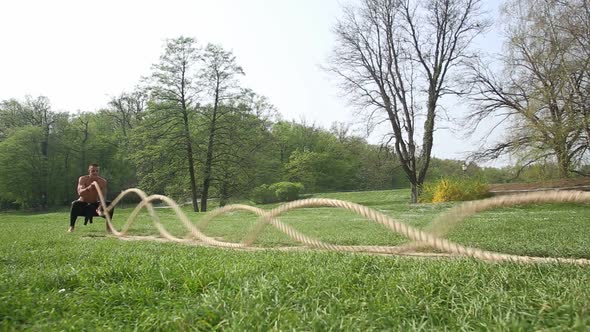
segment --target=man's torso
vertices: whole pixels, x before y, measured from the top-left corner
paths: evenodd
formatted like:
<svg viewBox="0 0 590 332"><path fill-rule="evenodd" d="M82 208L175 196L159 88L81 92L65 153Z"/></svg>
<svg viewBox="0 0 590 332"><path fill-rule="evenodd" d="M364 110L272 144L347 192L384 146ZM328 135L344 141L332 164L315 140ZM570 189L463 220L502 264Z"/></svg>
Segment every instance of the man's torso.
<svg viewBox="0 0 590 332"><path fill-rule="evenodd" d="M100 188L103 195L106 194L106 188L107 182L103 177L86 175L80 177L79 182L83 187L87 187L91 185L95 181L97 182ZM95 190L91 190L85 192L81 194L79 200L90 203L93 202L98 202L99 198L98 192Z"/></svg>

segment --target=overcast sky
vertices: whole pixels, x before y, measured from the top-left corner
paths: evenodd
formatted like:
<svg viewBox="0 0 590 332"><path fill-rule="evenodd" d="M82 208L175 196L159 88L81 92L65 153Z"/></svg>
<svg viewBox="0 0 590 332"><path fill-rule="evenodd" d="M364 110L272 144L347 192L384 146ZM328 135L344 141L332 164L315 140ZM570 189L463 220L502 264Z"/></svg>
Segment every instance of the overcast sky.
<svg viewBox="0 0 590 332"><path fill-rule="evenodd" d="M69 0L0 0L0 101L11 98L24 99L25 95L49 97L54 111L94 111L105 106L110 97L133 89L141 77L149 75L151 65L157 61L163 49L165 39L181 36L195 37L200 44L215 43L234 53L245 72L244 85L265 96L275 105L285 120L303 120L328 128L333 121L355 122L353 111L339 94L334 79L319 68L326 60L335 42L331 30L340 13L341 4L349 0L138 0L113 0L91 1ZM442 126L435 135L434 155L443 158L462 159L466 152L477 148L478 139L466 140ZM496 24L490 33L479 41L479 47L489 52L499 52L501 45ZM487 0L486 5L493 16L497 13L500 0ZM378 142L379 134L370 137L371 142Z"/></svg>

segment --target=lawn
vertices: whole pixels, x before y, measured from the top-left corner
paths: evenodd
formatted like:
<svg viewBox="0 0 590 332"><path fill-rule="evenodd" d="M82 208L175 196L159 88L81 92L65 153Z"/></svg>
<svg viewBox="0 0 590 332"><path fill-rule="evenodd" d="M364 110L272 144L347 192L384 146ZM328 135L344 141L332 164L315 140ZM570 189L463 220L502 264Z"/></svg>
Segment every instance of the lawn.
<svg viewBox="0 0 590 332"><path fill-rule="evenodd" d="M468 258L417 258L304 250L292 251L265 250L257 251L234 250L150 241L124 241L106 234L102 219L86 227L79 221L75 232L67 235L68 215L65 211L44 214L0 213L0 330L335 330L577 330L587 330L590 326L590 265L487 263ZM512 254L557 257L590 258L590 215L588 205L547 204L502 208L475 215L451 230L447 238L462 244ZM280 219L303 233L329 243L357 245L397 245L407 241L381 226L349 212L333 208L306 208L287 213ZM423 228L437 215L455 204L408 204L409 190L324 194L314 196L347 200L365 205L418 228ZM245 212L233 212L210 222L204 233L230 241L240 241L256 221L256 216ZM268 226L254 244L259 247L270 248L299 245L283 234ZM187 232L169 208L156 209L166 228L178 237ZM143 212L131 228L130 235L158 235L147 214ZM116 210L115 225L119 230L132 212L132 208ZM185 213L196 223L201 216L186 209Z"/></svg>

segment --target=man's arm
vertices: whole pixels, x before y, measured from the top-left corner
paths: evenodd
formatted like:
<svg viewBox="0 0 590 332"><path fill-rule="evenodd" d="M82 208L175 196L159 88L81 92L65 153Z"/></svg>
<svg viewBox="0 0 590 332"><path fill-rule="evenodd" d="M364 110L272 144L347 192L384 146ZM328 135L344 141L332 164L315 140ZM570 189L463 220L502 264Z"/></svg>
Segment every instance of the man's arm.
<svg viewBox="0 0 590 332"><path fill-rule="evenodd" d="M106 199L107 189L107 181L105 180L104 179L102 185L100 185L101 191L105 199Z"/></svg>
<svg viewBox="0 0 590 332"><path fill-rule="evenodd" d="M79 178L77 189L78 194L81 195L84 193L93 189L93 185L91 184L87 186L86 187L85 181L86 183L84 176L83 176Z"/></svg>
<svg viewBox="0 0 590 332"><path fill-rule="evenodd" d="M105 178L99 177L96 181L99 187L100 191L103 195L106 200L107 186L107 182Z"/></svg>

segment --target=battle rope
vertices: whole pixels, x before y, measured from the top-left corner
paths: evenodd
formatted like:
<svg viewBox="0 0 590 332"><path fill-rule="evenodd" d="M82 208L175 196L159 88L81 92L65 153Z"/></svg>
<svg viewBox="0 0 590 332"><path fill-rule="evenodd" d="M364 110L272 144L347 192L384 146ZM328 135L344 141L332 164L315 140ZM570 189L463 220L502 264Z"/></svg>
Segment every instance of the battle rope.
<svg viewBox="0 0 590 332"><path fill-rule="evenodd" d="M552 191L510 195L470 202L457 206L440 215L423 231L396 220L373 209L354 203L340 200L316 198L300 200L287 203L268 211L251 206L238 204L221 207L206 214L201 220L198 227L192 223L174 200L162 195L148 195L139 189L134 188L125 190L107 207L102 193L99 189L97 182L92 182L98 191L102 210L106 219L107 231L119 238L125 238L133 222L142 208L146 207L156 227L163 238L169 241L198 244L230 248L258 249L252 246L265 226L270 224L296 241L312 248L334 251L359 252L386 254L399 254L418 247L429 247L454 255L468 257L492 262L541 263L566 263L584 265L590 265L590 260L586 259L522 256L494 252L463 246L442 238L452 227L466 218L476 213L495 208L524 204L541 203L590 203L590 193L574 191ZM414 243L398 246L350 246L329 244L307 236L280 221L278 216L294 209L306 207L319 207L321 206L336 207L346 209L382 225L410 239ZM205 235L202 231L212 219L227 212L240 210L249 211L260 217L252 229L241 243L221 241ZM173 209L180 220L189 231L189 237L179 238L166 231L152 205L152 201L161 201ZM117 231L112 224L109 213L127 194L136 193L142 200L131 213L121 231Z"/></svg>

